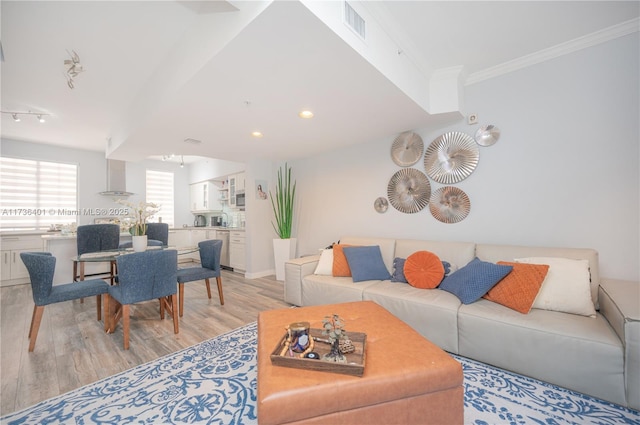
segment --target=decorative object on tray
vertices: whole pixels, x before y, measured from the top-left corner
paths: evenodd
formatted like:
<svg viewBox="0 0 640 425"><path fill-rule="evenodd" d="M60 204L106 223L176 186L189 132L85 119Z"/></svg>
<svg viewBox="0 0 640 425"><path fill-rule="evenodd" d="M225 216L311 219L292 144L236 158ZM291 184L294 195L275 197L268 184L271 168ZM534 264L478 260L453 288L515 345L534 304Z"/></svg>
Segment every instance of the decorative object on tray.
<svg viewBox="0 0 640 425"><path fill-rule="evenodd" d="M407 167L416 163L422 156L424 148L423 140L419 135L413 132L404 132L397 136L392 144L391 153L392 160L398 165L402 167Z"/></svg>
<svg viewBox="0 0 640 425"><path fill-rule="evenodd" d="M479 154L478 147L474 139L470 136L461 132L448 132L435 139L429 146L425 154L424 164L427 175L435 181L444 184L451 184L459 182L468 177L475 169L479 160Z"/></svg>
<svg viewBox="0 0 640 425"><path fill-rule="evenodd" d="M331 344L331 348L330 352L325 354L321 359L325 361L338 362L342 363L346 362L346 358L340 349L340 341L348 338L344 330L344 320L336 314L329 316L325 316L322 322L323 326L323 335L328 336L329 343Z"/></svg>
<svg viewBox="0 0 640 425"><path fill-rule="evenodd" d="M496 143L500 136L500 130L493 125L486 125L481 127L476 131L475 136L475 140L478 145L486 147L486 146L490 146Z"/></svg>
<svg viewBox="0 0 640 425"><path fill-rule="evenodd" d="M388 207L388 202L386 198L382 197L378 197L374 202L374 209L379 213L384 213L387 211Z"/></svg>
<svg viewBox="0 0 640 425"><path fill-rule="evenodd" d="M387 189L389 201L397 210L406 213L415 213L423 209L428 203L431 192L431 187L428 179L426 175L418 170L413 168L406 168L400 170L393 175L390 180Z"/></svg>
<svg viewBox="0 0 640 425"><path fill-rule="evenodd" d="M347 350L341 352L346 358L346 362L321 361L322 357L331 352L331 345L327 336L323 334L324 329L310 328L309 331L310 340L314 341L314 351L310 351L303 359L297 355L290 356L288 350L282 355L283 347L289 337L288 332L284 334L271 353L270 358L273 365L306 370L344 374L359 377L363 376L366 358L366 333L349 331L348 339L342 339L342 346ZM353 351L350 350L352 345Z"/></svg>
<svg viewBox="0 0 640 425"><path fill-rule="evenodd" d="M459 222L466 218L470 211L470 202L469 198L465 192L456 187L450 186L446 186L440 188L433 192L430 199L429 206L432 215L438 220L444 223L454 223Z"/></svg>
<svg viewBox="0 0 640 425"><path fill-rule="evenodd" d="M286 327L287 337L283 342L283 346L279 356L289 355L291 357L297 356L300 358L316 358L307 355L312 352L314 346L314 340L310 336L309 331L310 327L309 322L294 322Z"/></svg>

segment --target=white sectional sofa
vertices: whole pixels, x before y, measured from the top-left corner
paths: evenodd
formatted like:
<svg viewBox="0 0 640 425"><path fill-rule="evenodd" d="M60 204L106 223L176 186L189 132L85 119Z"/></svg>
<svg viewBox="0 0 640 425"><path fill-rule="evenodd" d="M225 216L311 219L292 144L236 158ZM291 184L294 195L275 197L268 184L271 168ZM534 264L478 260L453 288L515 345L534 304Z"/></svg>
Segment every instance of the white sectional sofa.
<svg viewBox="0 0 640 425"><path fill-rule="evenodd" d="M340 244L359 246L379 246L385 266L392 274L394 257L406 258L416 251L430 251L441 259L462 267L476 257L486 262L511 261L524 257L553 257L588 260L591 279L591 295L597 314L592 317L533 308L527 315L484 299L465 305L453 294L440 289L419 289L410 285L383 280L353 282L352 278L314 274L320 255L289 260L285 266L284 298L286 302L299 306L316 305L362 300L371 300L384 307L444 350L635 409L640 410L640 283L600 278L597 251L591 249L530 247L380 238L346 237L341 239Z"/></svg>

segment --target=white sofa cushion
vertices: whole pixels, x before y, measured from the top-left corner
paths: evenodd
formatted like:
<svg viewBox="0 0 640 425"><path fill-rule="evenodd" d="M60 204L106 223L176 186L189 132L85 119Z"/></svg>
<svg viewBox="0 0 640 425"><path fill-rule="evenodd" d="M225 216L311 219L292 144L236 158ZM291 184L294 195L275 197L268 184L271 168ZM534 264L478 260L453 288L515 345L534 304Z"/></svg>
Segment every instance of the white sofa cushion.
<svg viewBox="0 0 640 425"><path fill-rule="evenodd" d="M549 269L538 294L533 304L533 308L563 312L593 317L596 313L590 291L590 278L588 261L583 259L570 259L554 257L527 257L525 258L515 258L516 262L531 264L540 264L549 265Z"/></svg>
<svg viewBox="0 0 640 425"><path fill-rule="evenodd" d="M476 256L482 260L496 263L499 261L515 261L516 258L531 257L557 257L588 260L591 279L590 286L592 302L597 310L598 308L598 289L600 282L598 253L595 249L581 248L564 248L542 247L531 247L511 245L502 245L478 244L476 247Z"/></svg>

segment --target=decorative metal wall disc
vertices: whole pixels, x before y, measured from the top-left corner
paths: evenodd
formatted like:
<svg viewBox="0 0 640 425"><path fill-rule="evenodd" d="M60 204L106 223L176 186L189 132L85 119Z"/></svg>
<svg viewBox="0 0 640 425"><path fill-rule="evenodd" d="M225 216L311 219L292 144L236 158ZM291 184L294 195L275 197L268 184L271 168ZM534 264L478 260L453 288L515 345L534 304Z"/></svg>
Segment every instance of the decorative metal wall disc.
<svg viewBox="0 0 640 425"><path fill-rule="evenodd" d="M487 125L479 128L475 134L475 140L478 145L483 146L490 146L496 143L500 136L500 130L493 125Z"/></svg>
<svg viewBox="0 0 640 425"><path fill-rule="evenodd" d="M479 158L479 154L478 147L473 138L465 133L457 132L450 132L442 135L435 139L429 146L425 154L425 169L428 176L438 183L449 184L460 182L469 176L476 168Z"/></svg>
<svg viewBox="0 0 640 425"><path fill-rule="evenodd" d="M423 173L416 169L410 168L406 168L400 170L393 175L390 180L387 189L389 201L396 209L404 213L415 213L423 209L428 203L431 192L431 187L427 176Z"/></svg>
<svg viewBox="0 0 640 425"><path fill-rule="evenodd" d="M397 136L392 144L391 153L392 160L398 165L404 167L410 166L416 163L421 157L424 150L424 146L422 138L418 134L411 132L404 132Z"/></svg>
<svg viewBox="0 0 640 425"><path fill-rule="evenodd" d="M429 203L429 207L432 215L438 220L444 223L454 223L459 222L466 218L470 211L470 200L464 191L452 186L446 186L438 189L432 193Z"/></svg>
<svg viewBox="0 0 640 425"><path fill-rule="evenodd" d="M374 206L375 210L379 213L384 213L387 211L388 207L388 202L386 198L382 197L378 197L374 202Z"/></svg>

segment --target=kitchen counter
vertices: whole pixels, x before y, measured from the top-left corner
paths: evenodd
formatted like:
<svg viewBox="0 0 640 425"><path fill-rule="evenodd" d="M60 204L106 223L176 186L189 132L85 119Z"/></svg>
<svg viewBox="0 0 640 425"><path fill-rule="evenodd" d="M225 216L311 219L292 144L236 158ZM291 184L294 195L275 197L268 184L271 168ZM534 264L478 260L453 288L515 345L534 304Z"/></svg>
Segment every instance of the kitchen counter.
<svg viewBox="0 0 640 425"><path fill-rule="evenodd" d="M42 235L47 234L58 233L60 232L49 232L41 230L0 230L0 236L9 236L32 235Z"/></svg>
<svg viewBox="0 0 640 425"><path fill-rule="evenodd" d="M222 230L245 231L245 227L237 227L215 226L204 226L200 227L196 226L188 226L186 227L172 229L175 230L185 229L188 230Z"/></svg>

